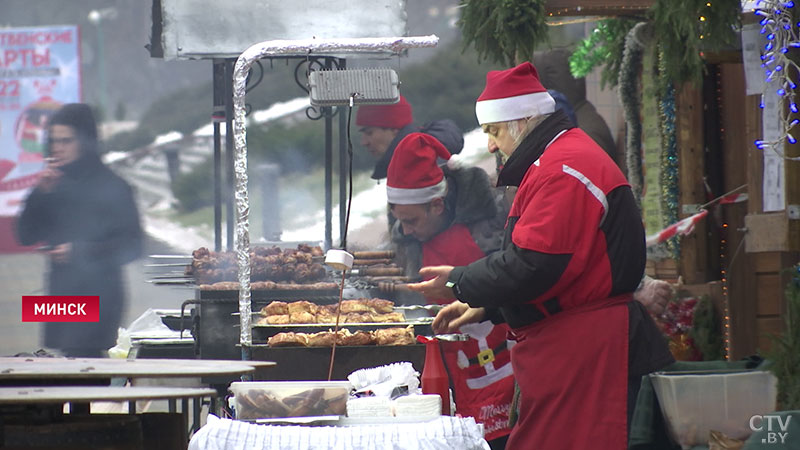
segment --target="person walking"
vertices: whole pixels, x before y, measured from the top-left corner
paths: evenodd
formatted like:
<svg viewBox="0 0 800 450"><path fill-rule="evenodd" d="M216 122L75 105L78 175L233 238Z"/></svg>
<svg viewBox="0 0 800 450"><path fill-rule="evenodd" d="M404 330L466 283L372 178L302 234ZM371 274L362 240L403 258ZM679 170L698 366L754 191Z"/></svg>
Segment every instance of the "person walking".
<svg viewBox="0 0 800 450"><path fill-rule="evenodd" d="M44 324L44 345L72 357L100 357L106 355L106 350L114 345L126 302L122 267L142 255L142 233L139 216L131 187L101 162L96 122L89 106L85 104L66 104L52 115L48 122L48 162L37 185L27 198L17 226L18 239L24 245L44 244L42 249L50 261L46 284L48 296L99 296L99 322L48 322Z"/></svg>

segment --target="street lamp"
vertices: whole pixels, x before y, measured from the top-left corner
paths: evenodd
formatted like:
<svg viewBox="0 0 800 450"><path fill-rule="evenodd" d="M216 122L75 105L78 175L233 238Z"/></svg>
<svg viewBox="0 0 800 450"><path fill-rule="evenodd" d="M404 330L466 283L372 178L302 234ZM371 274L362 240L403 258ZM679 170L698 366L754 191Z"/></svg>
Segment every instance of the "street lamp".
<svg viewBox="0 0 800 450"><path fill-rule="evenodd" d="M118 11L114 8L105 8L103 9L90 11L88 15L88 20L96 27L97 37L97 64L99 76L100 90L100 101L103 117L107 117L110 113L107 96L107 87L104 52L104 42L102 28L102 24L103 20L116 18Z"/></svg>

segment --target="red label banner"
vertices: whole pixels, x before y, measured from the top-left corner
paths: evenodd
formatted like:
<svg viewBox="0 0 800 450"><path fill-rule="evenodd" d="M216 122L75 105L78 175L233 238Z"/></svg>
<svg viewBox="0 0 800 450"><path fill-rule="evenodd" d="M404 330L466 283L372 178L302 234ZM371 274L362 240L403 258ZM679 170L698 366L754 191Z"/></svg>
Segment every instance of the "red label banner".
<svg viewBox="0 0 800 450"><path fill-rule="evenodd" d="M99 296L22 296L22 322L99 322Z"/></svg>

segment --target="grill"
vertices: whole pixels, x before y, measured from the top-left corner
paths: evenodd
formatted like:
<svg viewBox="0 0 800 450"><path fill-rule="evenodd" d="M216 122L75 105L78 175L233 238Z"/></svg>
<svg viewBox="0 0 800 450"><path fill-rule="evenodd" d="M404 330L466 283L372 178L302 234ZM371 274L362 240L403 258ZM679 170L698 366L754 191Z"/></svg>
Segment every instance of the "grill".
<svg viewBox="0 0 800 450"><path fill-rule="evenodd" d="M163 284L181 283L194 290L194 298L184 302L181 308L181 321L190 316L190 323L180 323L176 328L191 329L194 340L194 355L202 359L240 360L243 356L240 343L239 289L200 289L194 280L178 273L164 278L154 277L154 283ZM270 347L266 345L267 339L277 333L289 331L311 333L332 329L334 324L307 324L263 325L253 325L253 344L250 349L250 355L253 360L273 361L279 364L268 372L269 378L283 380L327 380L331 349L327 347ZM401 276L402 269L384 266L395 256L392 252L356 252L360 265L348 273L345 289L344 298L387 298L398 303L394 290L379 289L378 285L392 285L409 280ZM351 372L363 368L403 361L412 362L416 368L421 370L424 360L425 346L420 344L399 346L337 346L333 374L333 378L344 379ZM304 300L321 305L335 304L339 298L339 289L284 289L251 290L251 310L255 313L274 300L288 302ZM413 324L415 334L431 335L430 321L410 320L406 323L352 324L339 325L353 332L360 330L370 331L380 327L402 327ZM184 263L150 265L169 268L185 267ZM158 259L175 258L165 254Z"/></svg>

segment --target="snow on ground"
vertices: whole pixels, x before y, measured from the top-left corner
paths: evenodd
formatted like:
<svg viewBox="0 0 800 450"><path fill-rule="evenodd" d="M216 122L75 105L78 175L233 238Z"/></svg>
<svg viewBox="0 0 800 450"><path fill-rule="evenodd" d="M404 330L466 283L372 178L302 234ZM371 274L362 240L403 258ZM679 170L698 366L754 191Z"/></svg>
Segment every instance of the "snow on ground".
<svg viewBox="0 0 800 450"><path fill-rule="evenodd" d="M385 179L367 189L353 194L348 234L348 243L357 243L366 248L375 248L384 243L386 226L386 207L387 201ZM145 227L148 233L187 254L201 246L209 247L213 241L213 231L210 226L201 228L186 228L155 215L145 212L144 219ZM285 228L280 239L286 242L294 241L317 242L324 242L325 226L325 211L321 209L302 216L288 217L281 213ZM494 166L494 159L487 151L487 139L482 129L478 128L464 134L465 145L461 153L455 157L464 165L476 165L490 172ZM289 111L297 111L309 105L306 97L287 102L279 103L268 109L254 113L254 120L260 121L285 115ZM336 241L339 235L339 207L336 203L333 207L332 235ZM196 131L194 135L201 135L211 129L209 125ZM256 242L254 235L251 229L251 241ZM291 224L312 224L295 227Z"/></svg>
<svg viewBox="0 0 800 450"><path fill-rule="evenodd" d="M300 97L284 102L276 102L266 109L257 111L251 114L249 121L251 123L256 123L260 124L286 116L302 110L310 106L310 101L308 97ZM213 136L213 123L209 123L196 130L193 135L197 137L208 137ZM220 133L224 136L226 132L226 126L220 126Z"/></svg>
<svg viewBox="0 0 800 450"><path fill-rule="evenodd" d="M371 243L375 241L375 236L358 236L358 230L375 229L385 230L387 226L379 227L369 226L377 221L386 224L386 207L387 201L385 179L369 188L354 195L352 201L348 237L350 241L363 241ZM462 152L454 157L462 164L469 166L478 165L487 170L485 162L490 160L492 168L494 164L494 158L490 156L487 150L487 142L486 135L478 128L465 134L464 139L465 143ZM314 225L283 231L282 239L288 241L315 240L324 241L324 227L325 213L323 209L313 213ZM333 207L334 213L334 218L332 226L332 236L339 237L338 203ZM308 221L308 217L306 217L296 221Z"/></svg>

